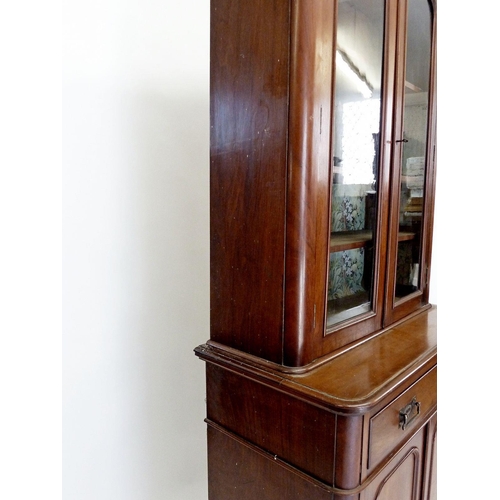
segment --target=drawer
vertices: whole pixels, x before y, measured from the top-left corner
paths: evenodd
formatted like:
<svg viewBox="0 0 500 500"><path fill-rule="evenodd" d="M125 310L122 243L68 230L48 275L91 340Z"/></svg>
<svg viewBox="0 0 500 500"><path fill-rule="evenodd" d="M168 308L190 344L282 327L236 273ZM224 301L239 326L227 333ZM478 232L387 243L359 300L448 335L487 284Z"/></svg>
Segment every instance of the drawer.
<svg viewBox="0 0 500 500"><path fill-rule="evenodd" d="M419 424L437 404L437 368L434 367L393 401L370 419L369 432L368 467L370 469L376 466L394 450L406 441L413 433L413 429L418 428ZM406 412L406 423L404 416Z"/></svg>

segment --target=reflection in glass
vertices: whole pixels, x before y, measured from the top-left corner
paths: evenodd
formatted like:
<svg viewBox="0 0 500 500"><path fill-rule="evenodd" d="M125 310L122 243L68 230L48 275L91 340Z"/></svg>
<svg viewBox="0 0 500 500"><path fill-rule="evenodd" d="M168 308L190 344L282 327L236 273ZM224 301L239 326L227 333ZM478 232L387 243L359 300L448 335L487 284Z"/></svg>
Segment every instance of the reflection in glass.
<svg viewBox="0 0 500 500"><path fill-rule="evenodd" d="M330 255L328 283L328 306L327 327L371 310L373 293L374 231L376 218L379 136L381 113L381 95L384 22L384 0L340 0L338 5L335 86L335 108L334 112Z"/></svg>
<svg viewBox="0 0 500 500"><path fill-rule="evenodd" d="M405 90L404 94L403 137L401 156L401 182L399 224L400 234L407 234L407 239L398 242L398 251L395 295L397 299L406 296L420 288L421 240L427 144L427 135L431 40L431 11L427 0L408 0L408 15Z"/></svg>

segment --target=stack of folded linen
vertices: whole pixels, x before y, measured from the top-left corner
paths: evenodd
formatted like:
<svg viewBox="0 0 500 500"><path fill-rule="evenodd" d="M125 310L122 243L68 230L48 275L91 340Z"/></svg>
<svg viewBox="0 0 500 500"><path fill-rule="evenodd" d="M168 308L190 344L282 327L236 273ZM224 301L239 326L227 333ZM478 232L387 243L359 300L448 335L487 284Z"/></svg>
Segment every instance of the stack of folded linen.
<svg viewBox="0 0 500 500"><path fill-rule="evenodd" d="M421 217L423 208L423 194L425 165L425 157L412 157L407 159L406 166L406 186L410 191L408 200L405 209L405 216L410 217Z"/></svg>
<svg viewBox="0 0 500 500"><path fill-rule="evenodd" d="M412 157L407 159L406 166L406 180L407 188L411 189L423 189L424 182L425 162L425 157Z"/></svg>

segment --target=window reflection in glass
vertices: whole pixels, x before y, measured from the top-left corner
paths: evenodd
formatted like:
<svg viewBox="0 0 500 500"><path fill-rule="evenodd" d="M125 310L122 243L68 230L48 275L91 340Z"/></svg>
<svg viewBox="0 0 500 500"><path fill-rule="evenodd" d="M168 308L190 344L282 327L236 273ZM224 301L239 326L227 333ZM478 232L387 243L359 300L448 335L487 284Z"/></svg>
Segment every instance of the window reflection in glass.
<svg viewBox="0 0 500 500"><path fill-rule="evenodd" d="M428 111L431 45L431 11L427 0L408 0L407 31L406 68L404 96L403 135L401 145L401 181L399 223L399 235L395 295L400 299L420 289L421 236L422 228L427 145Z"/></svg>
<svg viewBox="0 0 500 500"><path fill-rule="evenodd" d="M338 7L335 76L335 107L334 111L330 257L328 283L328 307L327 326L331 326L371 310L373 293L374 231L376 218L379 138L381 111L380 92L381 94L384 23L384 0L339 0Z"/></svg>

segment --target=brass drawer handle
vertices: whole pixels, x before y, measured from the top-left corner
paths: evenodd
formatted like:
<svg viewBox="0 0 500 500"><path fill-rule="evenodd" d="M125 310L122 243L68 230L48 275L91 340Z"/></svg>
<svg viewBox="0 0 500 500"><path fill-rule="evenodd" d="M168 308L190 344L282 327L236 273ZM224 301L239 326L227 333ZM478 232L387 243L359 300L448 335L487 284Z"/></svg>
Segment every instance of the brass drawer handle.
<svg viewBox="0 0 500 500"><path fill-rule="evenodd" d="M399 411L399 425L404 431L420 413L420 408L421 404L417 400L415 396L411 402Z"/></svg>

